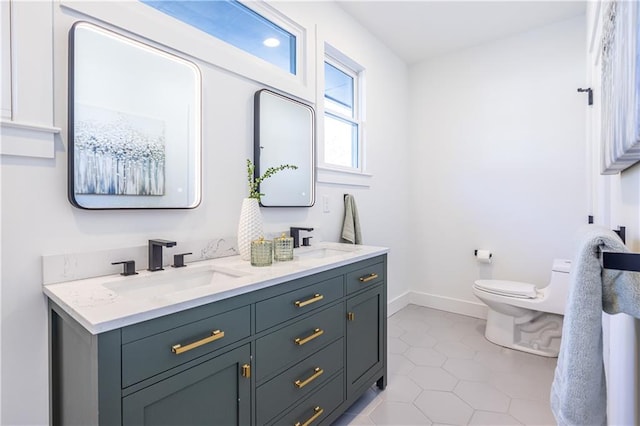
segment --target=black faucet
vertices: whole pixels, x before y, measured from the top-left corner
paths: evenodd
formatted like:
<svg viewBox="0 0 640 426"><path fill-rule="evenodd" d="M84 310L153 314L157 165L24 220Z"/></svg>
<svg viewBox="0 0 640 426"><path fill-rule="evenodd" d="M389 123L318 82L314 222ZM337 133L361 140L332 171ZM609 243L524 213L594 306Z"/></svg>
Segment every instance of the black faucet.
<svg viewBox="0 0 640 426"><path fill-rule="evenodd" d="M297 227L290 227L290 235L293 239L293 247L296 248L300 247L300 244L299 231L313 231L313 228ZM306 240L308 246L308 239Z"/></svg>
<svg viewBox="0 0 640 426"><path fill-rule="evenodd" d="M158 271L163 270L163 264L162 247L172 247L176 245L176 242L167 240L159 239L149 240L148 253L149 251L148 262L148 271Z"/></svg>

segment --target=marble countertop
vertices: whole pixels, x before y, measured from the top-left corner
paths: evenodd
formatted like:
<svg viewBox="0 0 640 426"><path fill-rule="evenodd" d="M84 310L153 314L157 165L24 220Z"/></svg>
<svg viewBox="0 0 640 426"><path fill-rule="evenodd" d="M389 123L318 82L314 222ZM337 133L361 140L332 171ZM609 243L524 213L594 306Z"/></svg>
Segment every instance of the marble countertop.
<svg viewBox="0 0 640 426"><path fill-rule="evenodd" d="M322 242L318 245L294 250L294 260L285 262L274 262L270 267L252 267L250 262L241 260L239 255L191 263L185 268L167 268L163 271L151 272L143 270L134 276L111 275L52 284L44 285L43 290L46 295L92 334L97 334L257 290L387 253L389 249L381 247Z"/></svg>

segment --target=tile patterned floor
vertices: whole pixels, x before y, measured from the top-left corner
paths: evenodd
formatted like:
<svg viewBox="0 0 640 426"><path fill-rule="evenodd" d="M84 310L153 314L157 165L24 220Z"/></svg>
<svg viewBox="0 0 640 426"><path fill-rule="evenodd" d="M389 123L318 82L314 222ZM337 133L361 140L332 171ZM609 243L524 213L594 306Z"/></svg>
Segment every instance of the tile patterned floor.
<svg viewBox="0 0 640 426"><path fill-rule="evenodd" d="M408 305L388 319L388 385L385 391L380 391L374 386L343 415L333 425L390 425L397 426L420 425L532 425L539 426L556 425L549 407L549 392L556 363L556 358L547 358L508 349L490 343L483 336L486 321L414 305Z"/></svg>

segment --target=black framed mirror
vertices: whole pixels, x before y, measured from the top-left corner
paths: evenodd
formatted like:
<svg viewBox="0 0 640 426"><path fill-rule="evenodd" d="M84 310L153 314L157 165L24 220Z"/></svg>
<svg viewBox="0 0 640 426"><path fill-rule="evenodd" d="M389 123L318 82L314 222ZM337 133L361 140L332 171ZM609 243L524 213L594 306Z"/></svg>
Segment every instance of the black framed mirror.
<svg viewBox="0 0 640 426"><path fill-rule="evenodd" d="M271 167L277 167L283 164L295 165L297 169L274 175L260 184L261 205L265 207L312 207L315 201L315 119L313 107L267 89L263 89L255 93L254 102L254 157L256 176Z"/></svg>
<svg viewBox="0 0 640 426"><path fill-rule="evenodd" d="M189 61L133 39L87 22L76 22L71 29L69 40L69 185L68 194L70 202L80 209L194 208L200 203L201 193L201 78L199 68Z"/></svg>

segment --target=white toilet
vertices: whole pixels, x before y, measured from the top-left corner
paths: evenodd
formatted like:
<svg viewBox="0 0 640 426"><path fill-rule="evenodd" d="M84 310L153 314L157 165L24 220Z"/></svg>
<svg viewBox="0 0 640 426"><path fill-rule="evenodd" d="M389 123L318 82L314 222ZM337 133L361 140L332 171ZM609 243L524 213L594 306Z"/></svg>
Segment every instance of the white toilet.
<svg viewBox="0 0 640 426"><path fill-rule="evenodd" d="M558 356L562 331L563 317L569 289L569 272L571 264L569 260L555 259L553 263L550 283L545 288L538 288L532 284L512 281L494 280L476 280L473 286L473 293L489 307L485 335L488 340L502 346L543 356L552 357Z"/></svg>

